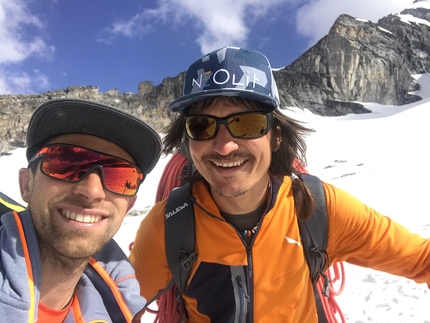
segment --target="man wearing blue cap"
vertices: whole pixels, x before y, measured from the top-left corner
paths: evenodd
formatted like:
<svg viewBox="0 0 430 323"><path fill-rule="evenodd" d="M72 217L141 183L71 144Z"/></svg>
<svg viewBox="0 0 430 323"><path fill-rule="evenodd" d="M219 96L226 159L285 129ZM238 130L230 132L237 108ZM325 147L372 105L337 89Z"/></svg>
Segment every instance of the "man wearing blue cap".
<svg viewBox="0 0 430 323"><path fill-rule="evenodd" d="M261 322L316 323L323 318L318 316L311 278L305 257L298 222L310 218L316 204L311 191L297 175L293 165L294 160L305 161L306 144L304 138L311 130L281 112L275 83L269 61L259 52L231 47L226 47L205 55L190 66L186 75L183 96L172 102L169 109L179 112L179 117L172 123L164 141L166 154L183 146L196 171L193 176L182 179L191 183L189 192L195 220L195 249L197 257L191 268L185 291L181 296L187 312L187 322ZM368 207L347 193L327 183L323 183L328 217L328 245L326 250L327 268L334 262L346 261L410 278L417 282L430 284L430 241L412 234L405 228ZM150 299L168 284L172 276L166 257L164 224L178 212L166 212L166 200L157 204L141 223L130 258L135 268L143 296Z"/></svg>

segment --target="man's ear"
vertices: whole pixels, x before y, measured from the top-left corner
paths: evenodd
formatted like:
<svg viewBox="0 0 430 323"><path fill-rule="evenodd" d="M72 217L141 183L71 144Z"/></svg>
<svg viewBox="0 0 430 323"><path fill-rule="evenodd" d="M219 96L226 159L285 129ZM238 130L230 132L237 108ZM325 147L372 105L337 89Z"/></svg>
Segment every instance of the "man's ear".
<svg viewBox="0 0 430 323"><path fill-rule="evenodd" d="M282 141L282 137L278 136L275 139L274 151L278 151L281 145Z"/></svg>
<svg viewBox="0 0 430 323"><path fill-rule="evenodd" d="M272 152L274 152L278 151L281 146L282 141L281 130L279 125L277 125L274 132L273 131L272 144Z"/></svg>
<svg viewBox="0 0 430 323"><path fill-rule="evenodd" d="M128 203L127 212L127 214L130 210L134 205L137 199L137 198L136 194L135 196L130 197Z"/></svg>
<svg viewBox="0 0 430 323"><path fill-rule="evenodd" d="M29 203L31 195L31 191L33 180L33 176L32 171L28 168L21 168L19 171L19 182L21 197L26 203Z"/></svg>

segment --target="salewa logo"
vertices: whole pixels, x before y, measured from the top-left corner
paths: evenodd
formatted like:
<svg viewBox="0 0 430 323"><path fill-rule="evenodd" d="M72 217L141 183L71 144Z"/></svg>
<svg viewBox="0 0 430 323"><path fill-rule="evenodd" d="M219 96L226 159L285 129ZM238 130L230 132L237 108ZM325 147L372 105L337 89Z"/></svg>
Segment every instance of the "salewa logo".
<svg viewBox="0 0 430 323"><path fill-rule="evenodd" d="M181 206L179 206L175 209L165 214L165 219L167 219L181 211L187 207L188 207L188 204L186 202Z"/></svg>
<svg viewBox="0 0 430 323"><path fill-rule="evenodd" d="M286 236L285 237L286 241L291 244L297 244L299 246L301 245L300 242Z"/></svg>
<svg viewBox="0 0 430 323"><path fill-rule="evenodd" d="M253 73L249 70L243 70L243 74L240 80L236 80L237 77L236 74L231 74L228 70L224 69L220 69L212 73L212 71L208 71L199 75L198 79L192 79L192 87L196 86L201 89L208 86L207 81L212 77L214 83L218 85L222 85L227 83L231 80L232 84L237 87L247 88L250 82L251 83L254 90L256 84L261 83L259 78L257 77L257 73L253 72ZM262 72L258 70L260 73Z"/></svg>

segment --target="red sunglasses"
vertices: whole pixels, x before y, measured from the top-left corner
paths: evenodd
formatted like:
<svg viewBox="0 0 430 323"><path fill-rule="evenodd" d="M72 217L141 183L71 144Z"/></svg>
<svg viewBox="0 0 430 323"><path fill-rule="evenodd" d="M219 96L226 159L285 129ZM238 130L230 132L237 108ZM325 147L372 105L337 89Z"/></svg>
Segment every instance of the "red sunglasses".
<svg viewBox="0 0 430 323"><path fill-rule="evenodd" d="M49 177L69 182L79 182L96 169L100 170L100 177L104 188L109 191L124 196L134 196L137 192L140 185L143 181L145 176L135 164L123 159L86 148L73 145L63 144L52 144L41 148L37 154L29 161L29 165L39 159L41 159L40 168L41 172Z"/></svg>

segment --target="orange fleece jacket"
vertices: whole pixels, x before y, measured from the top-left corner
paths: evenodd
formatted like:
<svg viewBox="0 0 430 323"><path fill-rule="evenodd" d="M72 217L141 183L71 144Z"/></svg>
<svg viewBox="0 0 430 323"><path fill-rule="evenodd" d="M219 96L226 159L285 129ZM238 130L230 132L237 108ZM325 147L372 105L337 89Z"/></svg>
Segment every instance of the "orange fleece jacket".
<svg viewBox="0 0 430 323"><path fill-rule="evenodd" d="M189 316L188 322L206 322L215 321L213 314L201 313L199 309L205 307L205 302L211 302L214 311L228 312L228 306L232 306L231 302L215 301L218 293L223 295L224 290L218 291L219 286L224 286L221 278L216 275L226 266L246 266L250 284L250 302L249 307L253 314L253 322L317 323L316 307L308 268L302 248L294 204L291 177L284 177L283 182L272 187L270 208L264 216L251 248L247 247L236 230L221 217L217 207L203 182L193 184L193 195L199 205L203 206L204 210L194 204L196 224L196 249L198 257L192 268L189 284L193 296L183 295ZM357 265L364 266L413 279L418 283L427 283L430 287L430 240L411 233L407 229L365 205L347 193L329 184L324 183L328 215L329 233L327 252L331 263L345 261ZM165 254L164 219L166 200L157 204L140 224L130 258L141 286L141 294L148 300L167 285L171 277ZM206 274L205 279L200 278L200 273ZM211 277L218 282L210 284ZM193 279L199 282L193 286Z"/></svg>

